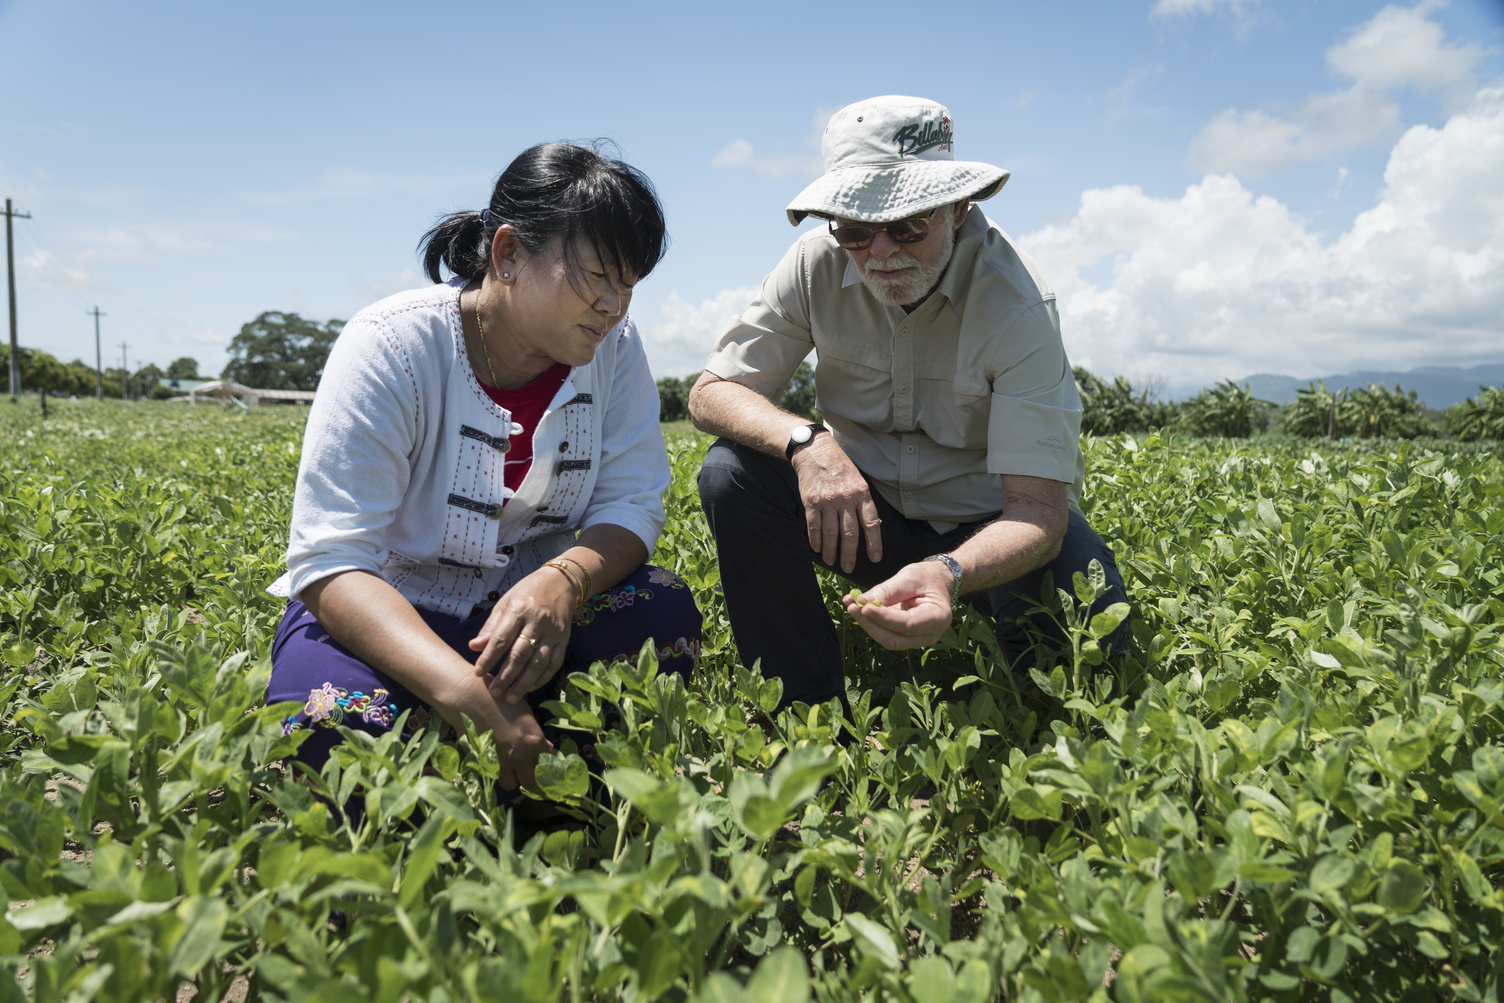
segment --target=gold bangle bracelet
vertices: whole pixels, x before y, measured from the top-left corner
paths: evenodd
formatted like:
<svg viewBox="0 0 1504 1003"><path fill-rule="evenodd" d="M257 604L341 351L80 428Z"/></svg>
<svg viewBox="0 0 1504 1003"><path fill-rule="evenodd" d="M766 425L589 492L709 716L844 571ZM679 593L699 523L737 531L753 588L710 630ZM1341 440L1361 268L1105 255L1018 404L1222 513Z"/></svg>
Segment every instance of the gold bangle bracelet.
<svg viewBox="0 0 1504 1003"><path fill-rule="evenodd" d="M586 599L594 595L593 582L593 577L587 569L577 560L562 555L555 560L568 562L578 568L584 580L584 587L583 591Z"/></svg>
<svg viewBox="0 0 1504 1003"><path fill-rule="evenodd" d="M553 568L561 572L578 592L580 596L577 602L577 607L583 605L585 600L585 592L584 585L567 565L558 560L546 562L544 566Z"/></svg>

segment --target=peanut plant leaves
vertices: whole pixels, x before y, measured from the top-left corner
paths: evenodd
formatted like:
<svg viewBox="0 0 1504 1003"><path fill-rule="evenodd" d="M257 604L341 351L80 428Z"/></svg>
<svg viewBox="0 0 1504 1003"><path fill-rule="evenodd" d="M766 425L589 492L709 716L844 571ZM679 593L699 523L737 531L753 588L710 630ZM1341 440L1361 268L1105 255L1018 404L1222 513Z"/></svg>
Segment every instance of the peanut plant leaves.
<svg viewBox="0 0 1504 1003"><path fill-rule="evenodd" d="M676 574L654 588L689 588L705 619L690 685L657 670L663 638L631 658L572 673L547 705L557 749L538 762L539 795L567 806L566 816L498 789L495 744L469 726L456 733L406 707L396 735L297 727L303 701L261 706L283 603L263 590L280 572L303 412L85 408L62 403L44 424L18 404L0 426L0 659L0 905L0 955L22 998L169 999L186 979L199 999L237 998L242 975L266 998L821 1000L1186 1000L1492 998L1504 928L1504 623L1504 467L1493 447L1422 441L1307 444L1190 442L1162 434L1083 441L1091 474L1090 519L1116 553L1129 601L1091 612L1106 583L1102 564L1038 590L1038 607L1067 637L1059 646L962 607L937 646L912 655L882 650L857 629L841 635L846 701L783 707L783 681L739 662L693 477L707 440L670 434L673 486L654 562ZM334 734L344 740L317 774L284 759ZM852 584L822 571L821 592L833 606Z"/></svg>

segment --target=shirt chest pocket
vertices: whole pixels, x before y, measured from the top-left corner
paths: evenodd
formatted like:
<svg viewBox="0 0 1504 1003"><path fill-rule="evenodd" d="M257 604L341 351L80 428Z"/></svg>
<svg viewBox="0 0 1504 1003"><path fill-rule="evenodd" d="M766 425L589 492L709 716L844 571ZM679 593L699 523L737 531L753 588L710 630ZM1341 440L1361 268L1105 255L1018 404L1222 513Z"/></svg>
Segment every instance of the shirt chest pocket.
<svg viewBox="0 0 1504 1003"><path fill-rule="evenodd" d="M968 373L956 373L950 382L949 393L942 391L933 395L933 399L949 412L948 420L940 424L944 427L931 430L927 422L927 430L936 443L953 448L964 449L985 449L987 445L991 407L992 389L984 377Z"/></svg>
<svg viewBox="0 0 1504 1003"><path fill-rule="evenodd" d="M881 429L887 429L892 423L893 361L891 352L887 347L853 339L836 339L816 336L816 387L820 410Z"/></svg>

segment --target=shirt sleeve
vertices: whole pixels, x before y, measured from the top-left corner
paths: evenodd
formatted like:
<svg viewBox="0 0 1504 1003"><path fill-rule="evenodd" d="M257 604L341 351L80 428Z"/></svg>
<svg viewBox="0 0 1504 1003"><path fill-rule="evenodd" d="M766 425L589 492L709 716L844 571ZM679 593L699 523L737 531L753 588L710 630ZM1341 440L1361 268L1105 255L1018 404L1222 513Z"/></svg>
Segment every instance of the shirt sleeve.
<svg viewBox="0 0 1504 1003"><path fill-rule="evenodd" d="M753 301L722 336L706 363L705 371L747 387L772 400L776 398L813 347L809 309L809 284L805 275L804 240L795 243L773 271L766 277Z"/></svg>
<svg viewBox="0 0 1504 1003"><path fill-rule="evenodd" d="M1071 483L1078 479L1078 443L1082 406L1062 343L1055 302L1048 299L1021 314L998 341L1000 347L993 359L1004 367L993 376L988 434L987 472L991 473L1025 475Z"/></svg>
<svg viewBox="0 0 1504 1003"><path fill-rule="evenodd" d="M618 525L638 535L651 555L666 521L663 498L670 484L670 471L659 421L660 402L635 323L628 318L620 338L612 378L610 399L602 423L602 440L599 471L579 528L602 524Z"/></svg>
<svg viewBox="0 0 1504 1003"><path fill-rule="evenodd" d="M296 599L308 585L339 572L359 569L380 574L388 556L387 533L405 497L411 476L410 455L419 435L417 388L405 370L412 368L389 328L379 320L356 318L344 329L331 350L306 426L294 500L287 555L289 594Z"/></svg>

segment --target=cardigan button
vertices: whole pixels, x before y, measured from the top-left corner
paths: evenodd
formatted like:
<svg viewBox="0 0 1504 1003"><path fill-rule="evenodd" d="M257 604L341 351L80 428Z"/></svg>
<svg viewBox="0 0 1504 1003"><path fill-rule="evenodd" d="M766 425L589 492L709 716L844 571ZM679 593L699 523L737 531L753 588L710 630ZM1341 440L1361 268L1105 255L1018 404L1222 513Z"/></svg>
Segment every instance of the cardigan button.
<svg viewBox="0 0 1504 1003"><path fill-rule="evenodd" d="M500 596L499 591L492 590L494 591L489 592L487 596L488 600L494 602L499 600Z"/></svg>
<svg viewBox="0 0 1504 1003"><path fill-rule="evenodd" d="M514 547L511 545L506 545L499 549L501 553L506 555L510 555L514 553Z"/></svg>
<svg viewBox="0 0 1504 1003"><path fill-rule="evenodd" d="M567 452L569 445L568 440L560 441L559 448L558 446L560 452Z"/></svg>

